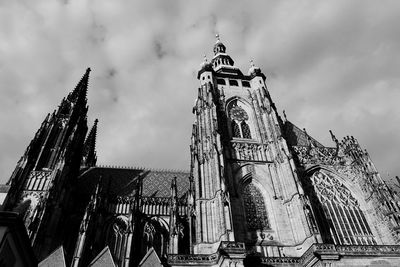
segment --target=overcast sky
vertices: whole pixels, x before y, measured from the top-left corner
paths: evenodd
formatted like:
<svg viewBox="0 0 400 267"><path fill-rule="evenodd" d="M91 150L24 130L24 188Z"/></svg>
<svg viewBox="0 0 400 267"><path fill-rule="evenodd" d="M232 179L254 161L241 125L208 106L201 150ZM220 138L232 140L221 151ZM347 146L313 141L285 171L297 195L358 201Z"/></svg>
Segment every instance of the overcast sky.
<svg viewBox="0 0 400 267"><path fill-rule="evenodd" d="M191 111L199 84L196 75L205 53L210 59L217 31L237 66L246 74L252 58L267 76L267 85L280 113L285 109L289 119L325 145L333 146L328 130L332 129L338 139L348 135L354 135L370 154L382 176L400 175L399 153L400 111L400 1L148 1L26 1L2 0L0 4L0 181L6 181L47 113L53 111L61 101L75 86L88 67L92 68L88 94L90 127L95 118L99 118L97 147L99 164L179 169L189 169L189 144L193 115Z"/></svg>

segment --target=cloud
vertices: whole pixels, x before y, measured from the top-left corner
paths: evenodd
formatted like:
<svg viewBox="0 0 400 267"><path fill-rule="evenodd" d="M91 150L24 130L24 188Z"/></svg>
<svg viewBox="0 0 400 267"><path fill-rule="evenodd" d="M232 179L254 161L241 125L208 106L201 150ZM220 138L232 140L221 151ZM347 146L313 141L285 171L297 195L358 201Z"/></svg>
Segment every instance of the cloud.
<svg viewBox="0 0 400 267"><path fill-rule="evenodd" d="M3 182L10 176L12 170L47 113L52 111L77 83L87 67L92 68L88 94L89 104L89 121L99 118L98 145L99 164L107 164L185 169L189 167L189 146L191 126L194 119L191 110L199 85L195 75L205 53L210 60L216 32L220 35L235 63L246 74L251 58L267 75L267 85L279 110L285 109L289 119L327 145L332 145L328 130L333 129L337 136L354 135L369 152L381 173L399 174L397 149L400 145L398 134L400 130L399 77L400 57L397 50L400 45L400 17L398 13L400 3L388 0L384 5L370 1L248 1L244 2L218 1L187 2L183 1L166 2L162 1L131 2L115 1L62 1L58 2L36 1L34 5L27 1L4 1L0 10L0 79L1 83L0 123L7 126L0 128L0 167Z"/></svg>

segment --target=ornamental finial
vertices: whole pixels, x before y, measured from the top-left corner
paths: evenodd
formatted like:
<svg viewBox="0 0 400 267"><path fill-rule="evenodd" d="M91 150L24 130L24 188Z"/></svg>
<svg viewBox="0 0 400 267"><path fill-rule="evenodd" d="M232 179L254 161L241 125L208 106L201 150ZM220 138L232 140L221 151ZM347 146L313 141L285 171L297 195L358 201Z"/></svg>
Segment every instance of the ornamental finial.
<svg viewBox="0 0 400 267"><path fill-rule="evenodd" d="M255 67L255 65L253 59L250 60L250 65L251 67Z"/></svg>
<svg viewBox="0 0 400 267"><path fill-rule="evenodd" d="M220 43L220 37L219 33L215 33L217 34L215 35L218 43L219 41Z"/></svg>
<svg viewBox="0 0 400 267"><path fill-rule="evenodd" d="M207 61L207 57L205 53L203 59L204 57L204 63L207 63L208 59Z"/></svg>
<svg viewBox="0 0 400 267"><path fill-rule="evenodd" d="M285 121L287 121L287 116L285 110L283 110L283 113Z"/></svg>

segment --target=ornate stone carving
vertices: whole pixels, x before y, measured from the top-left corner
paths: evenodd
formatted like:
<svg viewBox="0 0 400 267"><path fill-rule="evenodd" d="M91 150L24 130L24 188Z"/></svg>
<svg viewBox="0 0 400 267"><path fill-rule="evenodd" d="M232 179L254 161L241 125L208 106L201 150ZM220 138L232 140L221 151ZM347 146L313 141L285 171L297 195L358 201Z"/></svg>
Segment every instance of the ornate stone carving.
<svg viewBox="0 0 400 267"><path fill-rule="evenodd" d="M261 161L271 161L268 156L267 151L267 145L258 143L254 143L238 141L231 141L232 147L231 157L234 159L242 160Z"/></svg>

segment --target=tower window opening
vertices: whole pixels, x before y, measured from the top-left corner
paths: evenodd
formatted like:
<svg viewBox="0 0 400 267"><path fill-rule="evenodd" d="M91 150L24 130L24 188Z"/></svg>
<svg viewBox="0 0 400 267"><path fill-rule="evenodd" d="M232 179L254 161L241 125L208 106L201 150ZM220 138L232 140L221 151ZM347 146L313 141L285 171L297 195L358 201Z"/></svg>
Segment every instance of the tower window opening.
<svg viewBox="0 0 400 267"><path fill-rule="evenodd" d="M251 139L251 134L249 126L245 121L242 121L241 123L241 127L243 135L243 138L250 139Z"/></svg>
<svg viewBox="0 0 400 267"><path fill-rule="evenodd" d="M249 124L246 122L250 119L246 111L241 107L236 104L238 103L233 103L233 106L229 109L229 114L231 121L232 138L240 138L251 139L251 133Z"/></svg>
<svg viewBox="0 0 400 267"><path fill-rule="evenodd" d="M235 80L229 80L229 85L232 86L238 86L238 82Z"/></svg>
<svg viewBox="0 0 400 267"><path fill-rule="evenodd" d="M226 85L226 83L224 79L222 79L218 78L217 80L217 84Z"/></svg>
<svg viewBox="0 0 400 267"><path fill-rule="evenodd" d="M232 121L232 133L233 137L240 138L241 136L241 134L239 126L235 121Z"/></svg>
<svg viewBox="0 0 400 267"><path fill-rule="evenodd" d="M242 86L245 87L250 87L250 83L247 81L242 81Z"/></svg>

